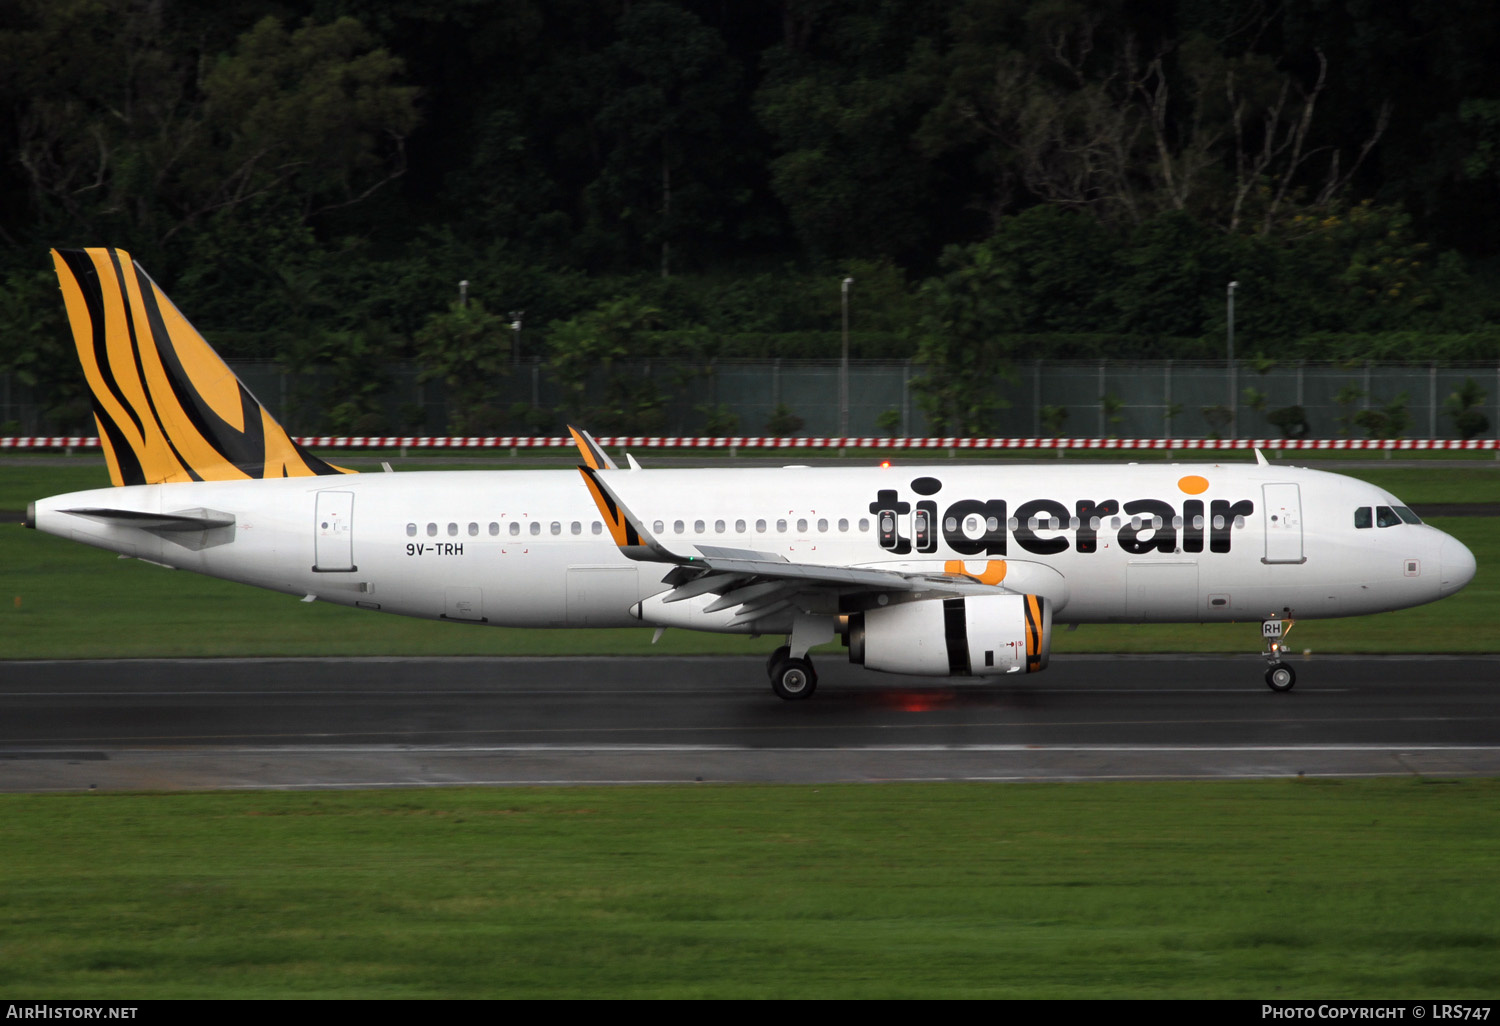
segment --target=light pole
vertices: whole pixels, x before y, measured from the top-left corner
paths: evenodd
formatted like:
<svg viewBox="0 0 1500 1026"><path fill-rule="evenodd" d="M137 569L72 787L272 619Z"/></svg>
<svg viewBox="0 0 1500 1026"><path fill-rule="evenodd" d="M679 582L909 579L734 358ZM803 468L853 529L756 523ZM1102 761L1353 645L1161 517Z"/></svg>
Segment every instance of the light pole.
<svg viewBox="0 0 1500 1026"><path fill-rule="evenodd" d="M845 277L842 282L842 337L840 375L840 410L839 433L841 438L846 438L848 434L849 394L848 390L849 310L849 288L853 281L852 277Z"/></svg>
<svg viewBox="0 0 1500 1026"><path fill-rule="evenodd" d="M469 280L462 280L458 283L459 287L459 307L466 307L467 303L467 293L469 285Z"/></svg>
<svg viewBox="0 0 1500 1026"><path fill-rule="evenodd" d="M513 332L513 366L519 366L520 358L522 325L524 310L510 311L511 322L510 326Z"/></svg>
<svg viewBox="0 0 1500 1026"><path fill-rule="evenodd" d="M1229 387L1228 404L1230 416L1229 428L1231 441L1237 437L1237 377L1234 353L1234 299L1238 281L1230 281L1227 287L1227 356Z"/></svg>

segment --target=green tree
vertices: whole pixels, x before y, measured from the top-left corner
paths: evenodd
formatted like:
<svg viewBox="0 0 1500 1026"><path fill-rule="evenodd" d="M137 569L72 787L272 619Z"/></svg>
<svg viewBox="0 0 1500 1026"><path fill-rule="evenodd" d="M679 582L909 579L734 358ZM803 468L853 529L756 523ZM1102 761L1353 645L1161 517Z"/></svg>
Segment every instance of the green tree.
<svg viewBox="0 0 1500 1026"><path fill-rule="evenodd" d="M135 250L140 257L213 216L231 215L272 198L302 219L359 202L403 173L405 139L416 124L416 88L400 84L402 63L383 51L352 17L287 30L275 18L265 18L240 36L229 54L200 54L170 31L167 5L129 0L21 0L23 28L0 32L0 89L22 107L13 123L19 161L41 224L150 241Z"/></svg>
<svg viewBox="0 0 1500 1026"><path fill-rule="evenodd" d="M1482 408L1487 399L1487 392L1471 377L1466 377L1463 383L1444 400L1444 415L1450 418L1463 439L1467 440L1483 434L1488 431L1490 424L1488 416L1483 412Z"/></svg>
<svg viewBox="0 0 1500 1026"><path fill-rule="evenodd" d="M922 150L915 136L927 109L937 97L941 82L931 61L921 59L943 23L937 6L920 0L893 0L880 6L842 0L792 0L785 5L782 42L765 52L763 77L755 96L756 119L772 137L774 155L769 163L770 183L806 250L822 258L902 258L930 246L931 226L951 200L943 167Z"/></svg>
<svg viewBox="0 0 1500 1026"><path fill-rule="evenodd" d="M419 380L439 379L444 383L448 402L449 432L458 435L486 433L498 428L496 411L490 404L498 377L509 369L511 334L508 323L500 316L489 313L478 299L469 299L467 303L455 302L445 312L433 315L415 337L422 365Z"/></svg>
<svg viewBox="0 0 1500 1026"><path fill-rule="evenodd" d="M658 250L661 277L671 275L672 246L688 238L709 235L723 227L722 207L727 194L722 186L725 115L738 84L738 66L728 56L722 38L690 12L659 0L628 5L620 21L618 39L604 52L615 84L598 112L597 123L612 144L599 176L587 191L596 231L602 218L615 235L622 229Z"/></svg>
<svg viewBox="0 0 1500 1026"><path fill-rule="evenodd" d="M399 60L376 46L368 32L353 18L344 17L324 26L310 22L290 31L268 16L239 38L233 53L218 60L203 79L203 125L209 145L199 150L180 176L180 216L185 220L239 205L264 194L290 193L305 217L361 201L399 177L405 170L405 140L417 123L415 87L399 84L404 68Z"/></svg>
<svg viewBox="0 0 1500 1026"><path fill-rule="evenodd" d="M1393 439L1399 437L1412 424L1409 408L1409 393L1403 392L1390 401L1382 403L1375 408L1360 410L1353 415L1353 422L1364 429L1368 438L1377 439Z"/></svg>
<svg viewBox="0 0 1500 1026"><path fill-rule="evenodd" d="M997 393L998 380L1010 372L1009 351L1004 336L1019 329L1023 308L1014 283L1013 267L986 243L947 250L942 263L945 273L924 283L919 294L925 310L921 322L921 340L916 359L925 374L913 385L935 433L980 436L991 431L993 413L1004 406Z"/></svg>
<svg viewBox="0 0 1500 1026"><path fill-rule="evenodd" d="M592 311L551 325L547 337L547 368L562 392L562 408L565 415L602 430L629 429L642 420L651 421L663 405L651 382L622 374L616 363L634 352L639 335L659 324L660 311L631 295L602 303ZM597 375L603 379L604 405L590 406L588 399L590 381Z"/></svg>

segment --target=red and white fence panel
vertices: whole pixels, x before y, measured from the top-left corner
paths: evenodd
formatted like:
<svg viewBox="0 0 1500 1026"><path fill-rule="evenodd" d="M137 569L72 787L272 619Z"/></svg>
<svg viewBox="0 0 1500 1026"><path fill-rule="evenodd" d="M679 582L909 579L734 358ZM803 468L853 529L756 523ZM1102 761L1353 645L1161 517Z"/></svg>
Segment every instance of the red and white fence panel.
<svg viewBox="0 0 1500 1026"><path fill-rule="evenodd" d="M920 438L852 437L847 438L602 436L595 439L602 447L647 450L663 449L958 450L1251 450L1458 450L1495 451L1500 445L1498 439L1202 439L1196 438L1148 439L1090 438ZM306 436L296 441L312 449L572 449L573 441L567 437ZM99 438L78 436L37 436L33 437L0 437L0 450L42 450L99 448Z"/></svg>

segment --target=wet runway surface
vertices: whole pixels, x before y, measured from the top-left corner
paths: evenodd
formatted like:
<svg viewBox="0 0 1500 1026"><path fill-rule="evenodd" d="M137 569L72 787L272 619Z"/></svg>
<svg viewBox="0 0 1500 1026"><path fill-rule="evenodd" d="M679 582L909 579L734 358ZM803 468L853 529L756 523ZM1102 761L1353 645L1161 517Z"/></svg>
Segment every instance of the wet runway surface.
<svg viewBox="0 0 1500 1026"><path fill-rule="evenodd" d="M1263 661L1251 656L1058 657L1043 674L984 683L890 677L822 658L818 693L808 701L784 702L771 695L761 660L752 658L153 660L0 663L0 791L732 781L1015 780L1209 778L1389 774L1456 775L1500 773L1500 657L1319 657L1293 660L1299 683L1290 694L1274 694L1262 683Z"/></svg>

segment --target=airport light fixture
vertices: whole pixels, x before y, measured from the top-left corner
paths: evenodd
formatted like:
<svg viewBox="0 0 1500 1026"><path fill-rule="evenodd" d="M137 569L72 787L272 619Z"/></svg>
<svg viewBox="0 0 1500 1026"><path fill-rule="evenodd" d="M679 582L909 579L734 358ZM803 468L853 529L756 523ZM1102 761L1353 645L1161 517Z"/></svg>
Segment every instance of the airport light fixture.
<svg viewBox="0 0 1500 1026"><path fill-rule="evenodd" d="M1231 439L1237 438L1237 377L1234 352L1234 309L1235 291L1238 285L1238 281L1230 281L1227 286L1227 349L1228 385L1229 430Z"/></svg>
<svg viewBox="0 0 1500 1026"><path fill-rule="evenodd" d="M849 404L848 378L849 360L849 288L855 279L847 277L842 280L842 337L840 375L840 408L839 437L844 438L848 437Z"/></svg>

